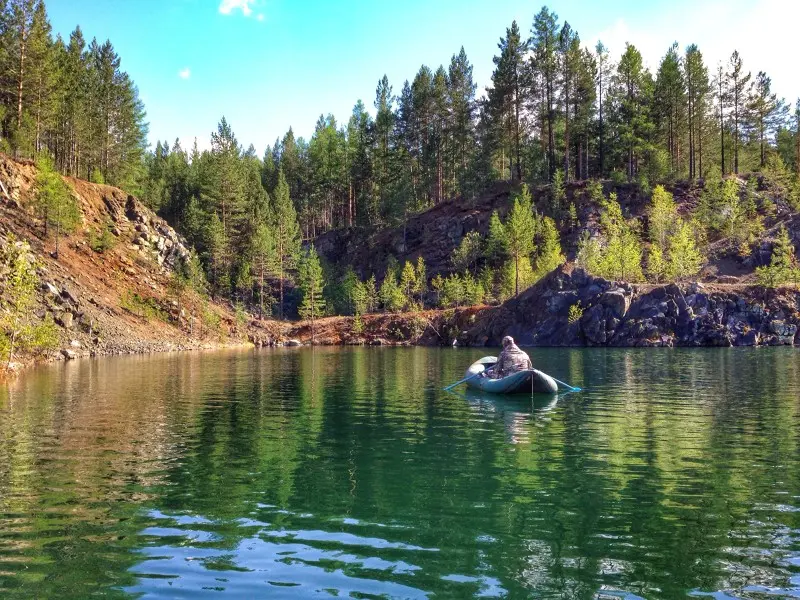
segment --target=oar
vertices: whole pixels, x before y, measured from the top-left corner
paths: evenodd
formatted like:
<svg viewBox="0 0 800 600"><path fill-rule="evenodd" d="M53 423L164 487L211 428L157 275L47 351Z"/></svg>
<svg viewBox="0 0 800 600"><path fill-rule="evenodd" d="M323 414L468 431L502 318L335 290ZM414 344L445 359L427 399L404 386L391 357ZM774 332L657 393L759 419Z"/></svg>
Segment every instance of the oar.
<svg viewBox="0 0 800 600"><path fill-rule="evenodd" d="M552 378L556 383L561 385L569 389L569 391L573 392L577 392L582 391L582 388L578 387L574 387L557 379L553 378Z"/></svg>
<svg viewBox="0 0 800 600"><path fill-rule="evenodd" d="M444 391L448 391L457 386L478 376L482 374L484 372L479 372L456 382L444 388L443 387Z"/></svg>

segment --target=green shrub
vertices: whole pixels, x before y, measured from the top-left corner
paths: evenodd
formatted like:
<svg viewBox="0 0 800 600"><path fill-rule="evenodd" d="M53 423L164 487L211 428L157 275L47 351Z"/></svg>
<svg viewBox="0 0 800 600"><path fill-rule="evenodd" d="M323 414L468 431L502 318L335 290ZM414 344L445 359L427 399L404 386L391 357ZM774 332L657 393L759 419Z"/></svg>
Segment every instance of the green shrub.
<svg viewBox="0 0 800 600"><path fill-rule="evenodd" d="M89 234L89 244L93 251L101 254L112 249L116 244L116 238L111 231L113 226L109 221L101 228L99 233L95 230L91 230Z"/></svg>
<svg viewBox="0 0 800 600"><path fill-rule="evenodd" d="M207 302L202 308L201 313L201 321L204 327L206 333L221 335L222 331L221 324L221 318L211 307Z"/></svg>
<svg viewBox="0 0 800 600"><path fill-rule="evenodd" d="M246 325L249 320L250 316L244 308L241 303L237 303L234 308L235 321L238 328L242 328Z"/></svg>
<svg viewBox="0 0 800 600"><path fill-rule="evenodd" d="M625 184L628 180L627 175L623 172L618 170L614 170L611 174L610 178L612 182L615 186L619 186Z"/></svg>
<svg viewBox="0 0 800 600"><path fill-rule="evenodd" d="M756 268L756 275L758 284L767 287L779 287L790 283L796 286L800 277L800 273L794 248L785 227L781 226L777 237L774 241L770 265Z"/></svg>
<svg viewBox="0 0 800 600"><path fill-rule="evenodd" d="M161 320L165 322L169 322L169 314L162 309L154 298L145 298L134 292L128 291L121 296L120 306L137 316L142 317L148 320L153 319Z"/></svg>
<svg viewBox="0 0 800 600"><path fill-rule="evenodd" d="M57 330L50 317L39 323L33 312L36 300L36 289L39 283L36 271L38 263L33 259L27 243L19 243L11 236L4 245L0 243L0 357L4 362L4 366L11 365L16 351L36 354L56 346L58 342Z"/></svg>
<svg viewBox="0 0 800 600"><path fill-rule="evenodd" d="M569 307L568 314L568 320L569 324L573 324L579 321L583 315L584 311L579 302L577 302Z"/></svg>
<svg viewBox="0 0 800 600"><path fill-rule="evenodd" d="M364 328L364 324L361 315L357 313L353 318L352 323L352 333L356 335L363 333Z"/></svg>

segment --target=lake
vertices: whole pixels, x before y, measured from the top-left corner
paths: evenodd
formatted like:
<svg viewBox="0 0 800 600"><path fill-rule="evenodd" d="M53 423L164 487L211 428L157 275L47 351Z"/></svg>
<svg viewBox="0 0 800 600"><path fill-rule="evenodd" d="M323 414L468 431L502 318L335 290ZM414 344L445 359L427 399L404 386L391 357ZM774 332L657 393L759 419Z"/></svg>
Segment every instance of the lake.
<svg viewBox="0 0 800 600"><path fill-rule="evenodd" d="M586 391L551 397L490 397L457 388L458 394L441 391L487 350L406 348L307 348L163 355L87 360L35 369L0 390L0 595L4 598L472 598L800 598L800 355L795 348L694 350L538 349L530 353L535 366Z"/></svg>

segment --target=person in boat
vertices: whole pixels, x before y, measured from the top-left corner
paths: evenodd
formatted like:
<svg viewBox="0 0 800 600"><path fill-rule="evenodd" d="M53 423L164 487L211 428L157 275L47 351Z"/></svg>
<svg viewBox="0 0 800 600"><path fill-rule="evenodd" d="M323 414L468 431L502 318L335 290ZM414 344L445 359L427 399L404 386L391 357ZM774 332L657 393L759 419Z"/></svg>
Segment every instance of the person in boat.
<svg viewBox="0 0 800 600"><path fill-rule="evenodd" d="M489 377L495 379L499 379L520 371L532 369L532 363L528 355L517 346L511 336L505 336L502 341L502 350L495 365L489 372Z"/></svg>

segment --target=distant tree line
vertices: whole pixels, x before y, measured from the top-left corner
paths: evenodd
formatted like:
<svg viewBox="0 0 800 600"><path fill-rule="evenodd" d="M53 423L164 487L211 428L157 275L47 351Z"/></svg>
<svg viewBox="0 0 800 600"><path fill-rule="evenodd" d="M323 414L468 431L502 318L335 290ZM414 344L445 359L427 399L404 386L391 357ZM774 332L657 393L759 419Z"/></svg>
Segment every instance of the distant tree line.
<svg viewBox="0 0 800 600"><path fill-rule="evenodd" d="M0 0L0 149L20 158L36 158L43 153L49 154L61 173L137 191L145 176L143 168L147 130L144 107L133 81L121 68L120 58L109 41L101 42L95 39L87 43L79 26L66 41L59 36L53 37L44 2L40 0Z"/></svg>
<svg viewBox="0 0 800 600"><path fill-rule="evenodd" d="M110 42L85 41L79 27L65 40L52 36L43 0L0 0L0 146L20 158L50 157L53 167L62 173L117 185L139 196L173 224L195 248L211 292L283 314L285 287L294 283L309 296L302 311L313 316L322 311L322 296L329 307L353 302L346 293L332 293L345 273L335 273L321 297L315 251L301 252L302 244L333 228L402 225L410 215L447 200L468 202L496 181L509 181L521 192L506 224L493 219L494 237L478 252L475 238L465 239L454 260L455 280L437 282L439 298L476 297L481 265L513 273L513 294L528 285L546 262L538 256L545 236L558 242L558 227L578 225L574 203L567 206L565 186L573 180L604 179L633 182L649 192L655 183L687 178L720 181L726 174L768 169L789 180L800 172L800 101L794 111L772 91L767 73L750 74L738 52L712 72L697 45L668 47L654 74L646 68L640 52L630 43L616 62L601 42L589 49L570 25L544 6L533 18L527 32L512 22L499 42L490 84L479 98L471 64L463 48L435 70L423 65L412 78L395 88L385 75L378 80L371 110L359 99L346 123L322 114L308 141L288 130L259 156L252 145L244 148L223 116L206 151L160 141L147 152L144 107ZM604 199L603 239L591 242L630 252L621 262L592 264L595 271L638 277L669 278L677 273L676 229L649 246L646 264L629 249L635 237L610 198ZM550 184L547 215L534 213L524 185ZM510 275L503 282L483 280L484 293L497 297L498 286L508 290ZM405 285L405 298L422 295ZM399 289L405 268L395 273ZM726 223L740 233L751 230ZM582 254L592 256L587 241Z"/></svg>

